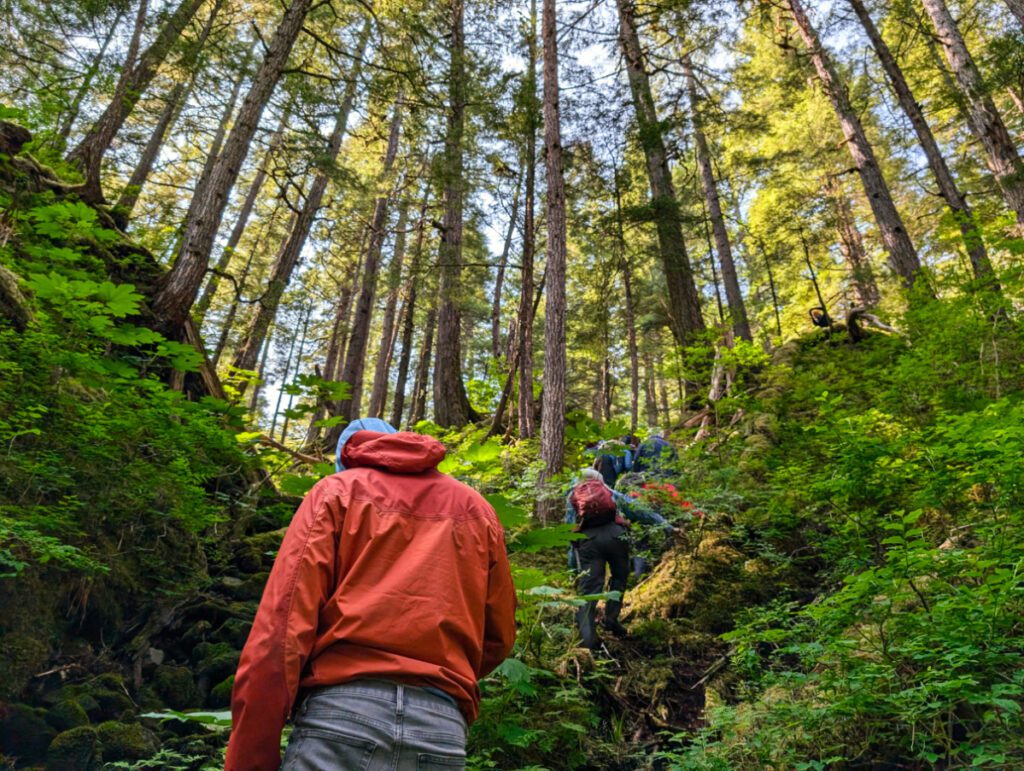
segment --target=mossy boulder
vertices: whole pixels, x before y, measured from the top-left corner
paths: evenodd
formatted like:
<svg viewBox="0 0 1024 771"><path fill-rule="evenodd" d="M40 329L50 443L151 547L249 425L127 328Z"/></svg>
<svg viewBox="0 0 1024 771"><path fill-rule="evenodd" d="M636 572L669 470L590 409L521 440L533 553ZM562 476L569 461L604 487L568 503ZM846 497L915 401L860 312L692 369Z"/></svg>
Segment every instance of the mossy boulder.
<svg viewBox="0 0 1024 771"><path fill-rule="evenodd" d="M43 670L49 657L49 647L36 637L20 633L10 633L0 637L0 700L12 699L18 696L34 674Z"/></svg>
<svg viewBox="0 0 1024 771"><path fill-rule="evenodd" d="M197 671L200 679L204 679L211 683L217 683L236 671L241 652L237 648L226 642L218 642L216 643L204 643L196 647L192 657L197 663Z"/></svg>
<svg viewBox="0 0 1024 771"><path fill-rule="evenodd" d="M96 728L104 762L140 760L151 756L159 750L160 742L153 732L141 724L107 721Z"/></svg>
<svg viewBox="0 0 1024 771"><path fill-rule="evenodd" d="M81 726L61 733L54 739L46 753L46 771L100 771L102 760L97 730L90 726Z"/></svg>
<svg viewBox="0 0 1024 771"><path fill-rule="evenodd" d="M88 725L90 721L86 710L77 698L69 697L56 702L46 713L46 719L49 724L59 731L65 731L79 726Z"/></svg>
<svg viewBox="0 0 1024 771"><path fill-rule="evenodd" d="M207 706L211 708L222 708L230 706L231 695L235 679L235 675L231 675L213 687L207 700Z"/></svg>
<svg viewBox="0 0 1024 771"><path fill-rule="evenodd" d="M239 649L243 648L252 627L252 622L241 619L233 618L223 623L212 635L213 640L217 642L223 642L235 649Z"/></svg>
<svg viewBox="0 0 1024 771"><path fill-rule="evenodd" d="M236 545L232 557L232 563L236 568L245 573L255 573L261 570L263 566L264 556L256 545L250 540L246 540Z"/></svg>
<svg viewBox="0 0 1024 771"><path fill-rule="evenodd" d="M47 748L58 733L46 721L46 711L22 704L0 705L0 754L18 758L22 762L43 761Z"/></svg>
<svg viewBox="0 0 1024 771"><path fill-rule="evenodd" d="M107 719L118 718L125 714L136 711L136 705L129 695L122 677L115 673L104 673L86 685L85 690L99 706L95 714L83 703L82 705L92 719Z"/></svg>
<svg viewBox="0 0 1024 771"><path fill-rule="evenodd" d="M202 695L196 685L190 668L170 665L165 665L157 670L153 685L157 695L171 708L180 710L197 707L202 703Z"/></svg>

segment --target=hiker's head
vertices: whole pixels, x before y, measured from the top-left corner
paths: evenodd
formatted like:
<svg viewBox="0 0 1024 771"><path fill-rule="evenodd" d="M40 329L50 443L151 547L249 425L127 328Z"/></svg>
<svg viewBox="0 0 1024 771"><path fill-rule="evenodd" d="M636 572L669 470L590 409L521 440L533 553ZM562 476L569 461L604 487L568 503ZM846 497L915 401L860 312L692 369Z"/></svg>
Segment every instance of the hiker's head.
<svg viewBox="0 0 1024 771"><path fill-rule="evenodd" d="M603 477L599 471L593 468L588 467L581 470L579 475L579 479L581 482L585 481L594 480L603 481Z"/></svg>
<svg viewBox="0 0 1024 771"><path fill-rule="evenodd" d="M348 441L356 432L364 430L390 434L397 433L396 429L386 421L379 418L374 418L363 418L352 421L346 427L339 438L336 449L336 460L335 465L338 472L344 470L344 466L341 461L342 450Z"/></svg>

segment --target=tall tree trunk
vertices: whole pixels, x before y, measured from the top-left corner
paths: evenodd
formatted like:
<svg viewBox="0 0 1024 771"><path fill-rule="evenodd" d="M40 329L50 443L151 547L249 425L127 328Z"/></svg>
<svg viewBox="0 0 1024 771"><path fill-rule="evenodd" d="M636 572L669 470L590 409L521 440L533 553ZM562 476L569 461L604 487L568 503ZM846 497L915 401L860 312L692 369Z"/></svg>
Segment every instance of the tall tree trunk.
<svg viewBox="0 0 1024 771"><path fill-rule="evenodd" d="M542 487L562 472L564 461L566 362L566 217L560 122L557 22L555 0L544 0L542 19L543 64L543 105L547 193L546 198L547 237L546 258L545 351L543 382L540 455L545 465L537 482ZM561 495L544 495L538 509L542 521L551 521L561 507Z"/></svg>
<svg viewBox="0 0 1024 771"><path fill-rule="evenodd" d="M100 69L109 46L115 36L119 24L124 14L123 9L118 11L100 47L93 58L84 76L83 80L70 103L68 113L62 122L58 133L65 143L68 139L81 110L82 105L92 86L94 80Z"/></svg>
<svg viewBox="0 0 1024 771"><path fill-rule="evenodd" d="M248 404L249 413L256 413L259 406L259 397L265 376L267 363L272 343L274 328L272 327L268 332L264 343L263 350L257 374L257 379L253 385L253 389Z"/></svg>
<svg viewBox="0 0 1024 771"><path fill-rule="evenodd" d="M338 297L332 322L324 364L321 374L325 380L336 381L344 356L345 341L348 331L351 302L361 262L356 262L348 273L344 285L338 288ZM314 452L320 443L322 427L317 424L330 412L336 413L337 401L325 399L318 406L311 419L303 446ZM336 444L340 431L331 434L323 448L329 452L332 448L330 441Z"/></svg>
<svg viewBox="0 0 1024 771"><path fill-rule="evenodd" d="M648 428L655 428L658 424L658 411L655 387L655 377L653 357L649 349L644 351L644 376L645 410Z"/></svg>
<svg viewBox="0 0 1024 771"><path fill-rule="evenodd" d="M516 181L508 227L506 231L502 252L497 271L492 302L491 319L492 345L492 356L496 360L501 358L503 346L501 338L501 304L506 268L517 221L522 173L522 168L520 168Z"/></svg>
<svg viewBox="0 0 1024 771"><path fill-rule="evenodd" d="M233 365L236 369L250 370L254 367L264 338L277 311L282 297L298 264L312 226L321 205L328 181L327 170L320 170L316 175L300 211L293 219L288 237L277 254L266 286L258 302L253 316L234 358ZM354 88L346 88L346 94L339 109L334 128L329 140L326 154L327 166L336 163L345 135L354 99ZM358 69L351 74L349 84L358 81ZM364 25L362 43L368 38L369 24Z"/></svg>
<svg viewBox="0 0 1024 771"><path fill-rule="evenodd" d="M277 422L277 418L281 410L281 404L284 393L284 386L287 384L289 375L291 372L292 361L298 336L297 331L293 331L291 337L281 381L272 418L269 434L273 438Z"/></svg>
<svg viewBox="0 0 1024 771"><path fill-rule="evenodd" d="M639 403L639 361L636 331L635 308L632 287L632 270L626 248L619 182L619 172L617 168L614 173L614 190L616 210L616 230L618 243L620 268L623 279L625 310L625 318L630 371L630 434L635 433L638 425Z"/></svg>
<svg viewBox="0 0 1024 771"><path fill-rule="evenodd" d="M391 424L396 427L400 427L405 405L405 393L410 362L415 328L415 315L419 277L426 226L426 219L430 188L428 183L420 213L417 228L416 244L414 249L413 260L405 287L405 301L402 312L401 354L399 359L391 418Z"/></svg>
<svg viewBox="0 0 1024 771"><path fill-rule="evenodd" d="M859 19L887 75L901 107L911 123L942 197L958 221L964 242L976 278L992 278L993 270L980 231L973 219L969 205L956 183L919 104L914 97L898 63L870 16L862 0L848 0Z"/></svg>
<svg viewBox="0 0 1024 771"><path fill-rule="evenodd" d="M252 250L247 257L246 262L238 278L238 283L235 289L235 295L223 322L220 335L211 360L213 367L217 366L225 349L241 303L241 295L245 288L255 255L260 251L258 247ZM242 392L244 393L244 386Z"/></svg>
<svg viewBox="0 0 1024 771"><path fill-rule="evenodd" d="M761 253L764 261L769 283L770 292L772 299L772 305L777 327L777 334L781 339L782 333L781 319L777 292L771 262L768 252L762 239L758 238L757 241L759 250Z"/></svg>
<svg viewBox="0 0 1024 771"><path fill-rule="evenodd" d="M634 0L617 0L620 24L619 41L624 58L652 193L651 207L657 228L660 255L668 292L668 307L672 332L680 346L689 343L695 335L705 329L699 298L684 241L680 213L670 172L662 127L658 118L636 24Z"/></svg>
<svg viewBox="0 0 1024 771"><path fill-rule="evenodd" d="M748 318L722 210L716 181L713 172L710 154L700 113L697 83L692 68L690 58L687 53L682 59L683 69L687 80L697 160L702 185L713 231L734 335L748 341L753 341Z"/></svg>
<svg viewBox="0 0 1024 771"><path fill-rule="evenodd" d="M313 0L294 0L288 7L269 44L264 58L256 72L223 151L214 162L210 173L195 191L194 198L196 203L185 222L181 245L173 265L152 300L151 307L163 330L176 339L195 300L208 266L210 252L220 225L230 192L237 178L264 109L287 62L290 52Z"/></svg>
<svg viewBox="0 0 1024 771"><path fill-rule="evenodd" d="M387 286L388 290L382 319L380 347L375 366L374 379L367 414L373 417L382 417L386 404L389 381L389 374L395 345L395 320L406 246L406 231L408 219L408 200L402 200L399 207L394 248L388 271Z"/></svg>
<svg viewBox="0 0 1024 771"><path fill-rule="evenodd" d="M222 277L228 268L246 228L274 160L282 143L290 112L286 109L277 128L269 143L261 164L251 182L242 205L237 214L227 242L203 290L202 294L193 309L193 316L197 324L201 325L216 293Z"/></svg>
<svg viewBox="0 0 1024 771"><path fill-rule="evenodd" d="M845 136L847 146L855 163L871 207L892 267L907 288L913 287L921 270L921 264L914 246L893 201L891 194L859 118L851 105L845 83L841 79L804 10L800 0L787 0L800 34L808 49L816 71L832 104Z"/></svg>
<svg viewBox="0 0 1024 771"><path fill-rule="evenodd" d="M870 308L876 306L880 300L880 295L870 263L845 190L838 178L832 177L827 184L827 192L834 203L841 251L850 269L850 274L859 305Z"/></svg>
<svg viewBox="0 0 1024 771"><path fill-rule="evenodd" d="M302 327L301 336L295 361L295 365L294 372L297 377L301 372L309 324L313 308L313 303L306 306ZM295 393L290 393L286 410L280 440L282 444L286 443L290 419L290 414L294 401Z"/></svg>
<svg viewBox="0 0 1024 771"><path fill-rule="evenodd" d="M111 101L96 123L77 146L68 156L68 160L76 164L86 177L82 195L90 200L101 201L100 172L103 158L118 133L186 27L205 0L182 0L160 30L152 44L136 59L139 37L145 24L146 0L141 0L139 14L127 60Z"/></svg>
<svg viewBox="0 0 1024 771"><path fill-rule="evenodd" d="M536 244L535 209L538 118L537 91L537 0L531 0L527 49L528 65L525 75L525 87L527 94L527 131L525 157L524 225L520 296L517 324L518 367L519 371L517 408L519 438L532 438L536 434L533 380L534 359L533 354L533 307L531 300L534 293L534 259Z"/></svg>
<svg viewBox="0 0 1024 771"><path fill-rule="evenodd" d="M965 100L968 122L972 131L984 148L988 166L1002 189L1004 198L1010 209L1016 213L1018 228L1024 227L1024 167L1011 137L956 24L944 0L922 0L923 5L933 24L946 58Z"/></svg>
<svg viewBox="0 0 1024 771"><path fill-rule="evenodd" d="M448 7L451 22L449 52L450 58L448 77L448 111L444 150L443 218L439 252L439 296L437 344L433 383L435 421L443 427L463 426L474 417L462 380L461 361L461 311L463 212L465 186L463 141L467 95L467 85L464 22L464 0L449 0Z"/></svg>
<svg viewBox="0 0 1024 771"><path fill-rule="evenodd" d="M350 385L350 398L342 401L337 414L343 415L350 421L358 418L361 406L365 364L378 276L378 269L382 248L386 233L391 192L376 199L368 245L365 255L360 288L356 301L351 331L340 379ZM389 180L398 149L404 102L400 94L396 101L390 127L389 137L380 175L381 180Z"/></svg>
<svg viewBox="0 0 1024 771"><path fill-rule="evenodd" d="M176 83L166 98L164 107L127 184L120 194L115 207L117 216L122 223L127 223L162 147L167 132L177 119L190 94L195 82L195 66L211 32L224 0L216 0L198 38L193 44L189 53L182 63L183 67L191 72L189 80ZM227 119L222 120L221 127L225 126L234 111L251 54L251 48L233 85L225 112Z"/></svg>
<svg viewBox="0 0 1024 771"><path fill-rule="evenodd" d="M410 418L408 422L408 426L414 426L425 417L427 389L427 383L429 376L437 314L436 308L431 307L427 314L417 367Z"/></svg>

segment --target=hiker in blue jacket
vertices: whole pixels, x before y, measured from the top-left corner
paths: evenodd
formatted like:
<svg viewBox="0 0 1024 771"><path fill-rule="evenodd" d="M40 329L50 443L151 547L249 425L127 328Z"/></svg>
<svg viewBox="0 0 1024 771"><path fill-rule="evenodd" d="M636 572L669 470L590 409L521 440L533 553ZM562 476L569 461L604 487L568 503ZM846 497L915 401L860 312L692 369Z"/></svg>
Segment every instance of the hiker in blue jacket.
<svg viewBox="0 0 1024 771"><path fill-rule="evenodd" d="M653 476L664 474L667 470L665 466L674 462L679 458L676 449L658 432L656 432L638 446L631 470L638 473L647 473Z"/></svg>

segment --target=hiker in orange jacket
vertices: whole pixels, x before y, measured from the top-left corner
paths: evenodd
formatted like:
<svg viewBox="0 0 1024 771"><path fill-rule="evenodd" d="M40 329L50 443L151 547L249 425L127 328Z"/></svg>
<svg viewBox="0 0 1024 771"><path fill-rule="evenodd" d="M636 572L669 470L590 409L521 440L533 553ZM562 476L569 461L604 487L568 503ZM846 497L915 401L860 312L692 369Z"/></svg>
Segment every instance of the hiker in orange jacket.
<svg viewBox="0 0 1024 771"><path fill-rule="evenodd" d="M435 470L446 448L432 437L397 431L383 421L370 419L350 423L338 443L338 465L343 471L321 480L307 495L289 527L273 567L239 665L232 696L233 727L226 759L227 771L264 771L280 767L280 734L294 707L295 725L284 760L288 769L403 768L432 763L460 768L465 755L466 728L478 716L479 681L505 659L515 639L515 596L501 526L491 506L473 489Z"/></svg>

